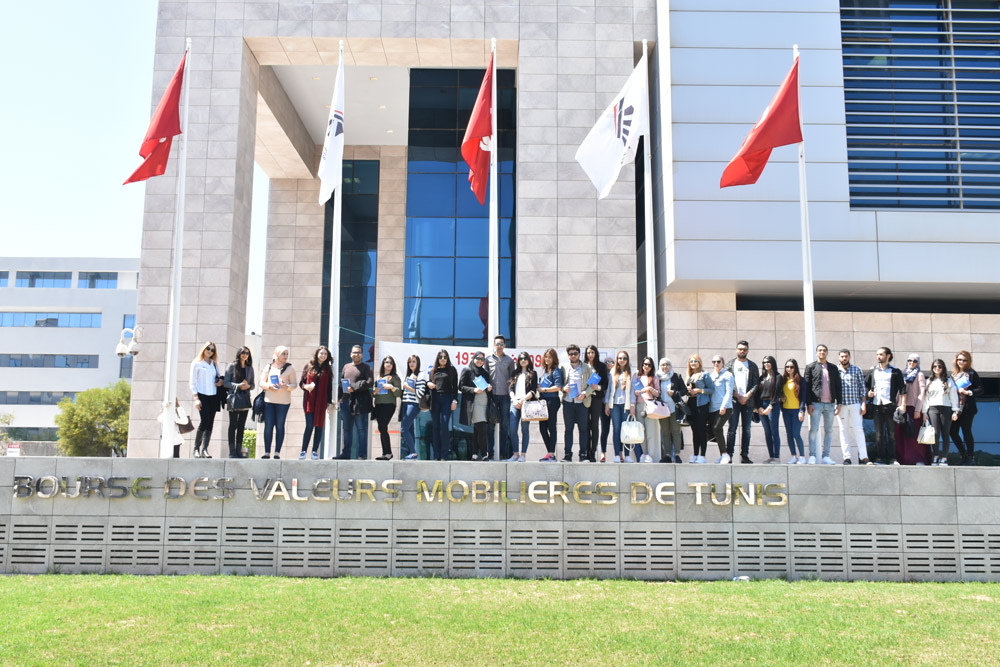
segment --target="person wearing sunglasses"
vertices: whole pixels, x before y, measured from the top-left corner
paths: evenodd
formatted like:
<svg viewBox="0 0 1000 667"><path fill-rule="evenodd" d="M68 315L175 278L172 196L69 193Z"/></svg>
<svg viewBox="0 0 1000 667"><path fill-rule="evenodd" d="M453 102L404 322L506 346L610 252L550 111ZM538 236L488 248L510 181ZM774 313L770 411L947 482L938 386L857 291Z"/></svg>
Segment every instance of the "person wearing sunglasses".
<svg viewBox="0 0 1000 667"><path fill-rule="evenodd" d="M950 433L951 437L963 459L963 465L976 465L972 426L974 418L978 411L977 404L977 398L985 392L979 374L972 368L972 354L963 350L956 355L952 377L958 389L959 405L959 415L957 420L952 423Z"/></svg>
<svg viewBox="0 0 1000 667"><path fill-rule="evenodd" d="M589 458L589 437L588 414L594 389L588 382L594 371L590 365L581 359L581 351L578 345L570 344L566 349L569 365L564 368L563 379L565 383L563 387L564 451L563 462L571 462L575 427L579 435L579 460L583 461ZM571 394L571 387L575 387L575 394Z"/></svg>
<svg viewBox="0 0 1000 667"><path fill-rule="evenodd" d="M719 464L731 464L732 457L727 451L727 425L731 417L733 404L733 395L735 384L734 375L724 368L724 359L717 355L712 358L712 369L709 376L713 386L713 390L709 404L709 423L720 452L720 456L714 463Z"/></svg>
<svg viewBox="0 0 1000 667"><path fill-rule="evenodd" d="M190 377L190 386L194 399L194 407L199 413L200 420L195 438L193 458L211 458L208 449L216 415L221 409L221 403L218 392L223 385L223 378L216 361L216 345L210 341L205 343L191 364Z"/></svg>
<svg viewBox="0 0 1000 667"><path fill-rule="evenodd" d="M432 458L439 461L445 461L450 457L451 451L450 435L452 412L457 408L458 386L458 374L450 359L447 349L440 349L426 385L432 392L431 414L432 418Z"/></svg>
<svg viewBox="0 0 1000 667"><path fill-rule="evenodd" d="M896 438L898 445L898 459L902 465L928 465L932 462L931 455L931 449L917 442L917 435L923 422L922 409L925 396L927 382L925 374L921 371L919 355L910 353L907 358L906 367L902 369L906 388L906 402L907 424L896 424Z"/></svg>
<svg viewBox="0 0 1000 667"><path fill-rule="evenodd" d="M782 393L780 397L781 409L781 415L786 431L786 439L792 455L787 464L805 464L804 443L801 434L801 429L805 411L805 386L797 362L793 357L785 362L782 377Z"/></svg>
<svg viewBox="0 0 1000 667"><path fill-rule="evenodd" d="M375 383L372 368L363 361L363 350L361 345L354 345L350 352L351 361L345 364L341 371L341 384L338 388L341 406L342 434L343 447L337 459L345 460L355 458L362 460L368 460L368 433L370 416L373 411L373 403L371 390ZM357 438L357 457L354 456L354 443Z"/></svg>
<svg viewBox="0 0 1000 667"><path fill-rule="evenodd" d="M935 439L932 449L933 460L931 466L948 466L949 435L952 424L958 420L959 395L955 383L949 375L945 363L942 359L934 359L931 368L931 375L927 384L922 409L923 415L935 432Z"/></svg>
<svg viewBox="0 0 1000 667"><path fill-rule="evenodd" d="M295 370L288 361L290 350L285 346L276 346L270 364L262 369L259 383L264 392L264 427L263 440L264 448L263 459L271 458L272 439L275 442L274 458L279 459L285 435L285 423L291 400L291 393L297 386L298 379Z"/></svg>

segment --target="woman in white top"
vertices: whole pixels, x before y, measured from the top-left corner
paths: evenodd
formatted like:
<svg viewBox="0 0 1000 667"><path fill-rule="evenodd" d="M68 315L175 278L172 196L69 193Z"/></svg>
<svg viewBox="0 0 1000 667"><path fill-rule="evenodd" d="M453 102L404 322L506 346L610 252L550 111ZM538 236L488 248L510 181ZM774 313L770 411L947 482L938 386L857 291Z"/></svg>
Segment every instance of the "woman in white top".
<svg viewBox="0 0 1000 667"><path fill-rule="evenodd" d="M537 375L533 368L532 360L528 352L521 352L518 357L516 370L510 379L510 389L509 394L511 402L509 417L509 436L512 447L513 455L508 461L513 462L525 462L529 439L529 430L530 422L521 420L521 411L525 401L534 400L537 395ZM518 427L520 423L521 440L519 448L518 433Z"/></svg>
<svg viewBox="0 0 1000 667"><path fill-rule="evenodd" d="M949 435L952 423L959 419L959 399L956 384L949 375L943 360L935 358L931 367L931 376L926 385L922 409L924 417L935 431L935 441L933 445L933 466L948 466L947 459L950 444Z"/></svg>
<svg viewBox="0 0 1000 667"><path fill-rule="evenodd" d="M207 452L216 414L222 409L217 389L223 385L223 377L216 362L217 349L215 344L210 341L205 343L191 364L190 377L190 387L194 400L194 407L199 413L200 422L196 433L193 457L198 458L212 458ZM178 448L175 448L175 458L179 453Z"/></svg>

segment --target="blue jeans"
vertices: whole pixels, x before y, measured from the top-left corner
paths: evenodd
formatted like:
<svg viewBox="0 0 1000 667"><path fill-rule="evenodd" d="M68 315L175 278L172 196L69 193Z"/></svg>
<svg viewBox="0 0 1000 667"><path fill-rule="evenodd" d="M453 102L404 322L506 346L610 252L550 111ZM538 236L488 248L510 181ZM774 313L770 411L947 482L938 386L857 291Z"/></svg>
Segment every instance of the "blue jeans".
<svg viewBox="0 0 1000 667"><path fill-rule="evenodd" d="M511 447L509 439L509 425L508 420L504 419L503 415L508 414L510 410L510 399L509 395L491 397L497 407L497 413L500 417L499 421L500 451L500 459L508 459L511 455ZM487 456L492 461L495 457L495 433L496 429L494 425L490 424L488 428L487 439L487 445L488 449Z"/></svg>
<svg viewBox="0 0 1000 667"><path fill-rule="evenodd" d="M322 441L325 427L314 427L314 415L308 412L305 416L305 428L302 443L302 452L307 452L311 434L313 437L313 444L312 451L318 453Z"/></svg>
<svg viewBox="0 0 1000 667"><path fill-rule="evenodd" d="M264 443L265 455L271 455L272 433L275 439L275 454L280 453L284 438L286 417L290 406L286 404L271 403L265 402L264 411L265 422L263 439Z"/></svg>
<svg viewBox="0 0 1000 667"><path fill-rule="evenodd" d="M416 447L414 429L414 423L420 412L418 403L402 403L402 421L401 425L402 447L402 451L401 456L404 457L417 452Z"/></svg>
<svg viewBox="0 0 1000 667"><path fill-rule="evenodd" d="M779 415L780 409L776 406L767 414L760 414L761 423L764 429L765 438L769 456L769 458L780 459L780 441L779 428L781 420Z"/></svg>
<svg viewBox="0 0 1000 667"><path fill-rule="evenodd" d="M450 426L452 414L451 406L452 398L451 394L434 393L432 399L432 458L439 460L447 460L450 453Z"/></svg>
<svg viewBox="0 0 1000 667"><path fill-rule="evenodd" d="M788 409L781 407L781 414L785 427L788 446L792 456L796 456L796 443L798 446L798 456L804 456L804 444L801 435L801 430L802 422L798 420L799 409Z"/></svg>
<svg viewBox="0 0 1000 667"><path fill-rule="evenodd" d="M341 413L343 428L343 448L339 458L344 459L352 459L354 437L356 433L358 442L358 459L367 460L368 428L370 417L369 413L354 415L350 414L349 405L346 400L341 403Z"/></svg>
<svg viewBox="0 0 1000 667"><path fill-rule="evenodd" d="M565 430L564 439L564 454L565 458L571 458L574 435L573 430L576 425L580 435L579 456L582 461L589 456L589 439L588 408L581 402L563 402L563 408Z"/></svg>
<svg viewBox="0 0 1000 667"><path fill-rule="evenodd" d="M734 395L732 409L728 411L731 415L729 423L726 450L730 457L734 457L736 435L737 429L741 428L741 434L740 451L741 457L748 457L751 432L751 427L753 408L750 401L745 404L740 404Z"/></svg>
<svg viewBox="0 0 1000 667"><path fill-rule="evenodd" d="M512 406L509 412L509 435L512 447L512 453L526 453L529 443L529 434L530 422L521 420L521 410L517 409ZM522 440L521 447L519 450L518 433L518 425L520 422L521 440Z"/></svg>
<svg viewBox="0 0 1000 667"><path fill-rule="evenodd" d="M616 404L611 406L611 413L612 431L614 454L616 456L621 456L622 447L621 436L621 424L625 421L627 414L624 404Z"/></svg>
<svg viewBox="0 0 1000 667"><path fill-rule="evenodd" d="M817 456L819 428L820 428L820 416L822 419L824 438L822 456L827 458L830 454L833 436L833 428L836 406L833 402L825 403L819 402L812 404L813 409L813 413L810 417L809 442L810 456Z"/></svg>

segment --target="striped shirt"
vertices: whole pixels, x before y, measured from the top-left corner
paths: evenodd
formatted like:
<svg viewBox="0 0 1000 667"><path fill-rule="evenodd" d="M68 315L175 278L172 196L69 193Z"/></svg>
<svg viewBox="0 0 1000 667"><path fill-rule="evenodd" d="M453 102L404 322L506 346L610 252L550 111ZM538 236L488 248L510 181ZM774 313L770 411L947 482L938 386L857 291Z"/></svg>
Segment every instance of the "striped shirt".
<svg viewBox="0 0 1000 667"><path fill-rule="evenodd" d="M401 399L403 403L418 403L418 399L426 393L426 381L423 373L419 373L416 377L414 389L410 387L409 382L413 379L412 375L403 379L403 394Z"/></svg>

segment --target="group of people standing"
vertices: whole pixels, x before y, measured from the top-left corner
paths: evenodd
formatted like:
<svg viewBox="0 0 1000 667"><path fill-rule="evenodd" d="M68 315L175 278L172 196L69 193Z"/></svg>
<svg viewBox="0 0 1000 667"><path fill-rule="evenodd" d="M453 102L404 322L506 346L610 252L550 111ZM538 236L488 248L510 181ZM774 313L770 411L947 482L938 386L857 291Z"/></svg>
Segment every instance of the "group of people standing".
<svg viewBox="0 0 1000 667"><path fill-rule="evenodd" d="M493 340L493 353L476 352L459 372L444 348L425 370L418 355L411 355L400 372L393 357L385 356L376 372L362 360L363 348L355 345L337 380L330 349L320 345L299 376L288 361L289 348L279 345L261 375L264 458L280 458L292 392L300 388L306 424L299 459L318 459L327 419L338 402L344 431L339 459L367 459L368 421L376 420L382 448L378 460L392 459L388 427L399 406L402 459L418 459L414 424L421 410L431 413L430 460L451 458L451 421L462 394L459 423L472 428L471 460L526 461L531 421L537 421L546 452L541 461L572 461L575 443L579 462L606 462L610 434L613 462L679 462L685 439L681 427L690 426L693 451L689 463L706 463L708 441L714 439L719 449L718 464L732 463L738 437L741 463L748 463L752 422L762 423L770 463L780 462L782 424L792 464L835 463L831 456L834 418L839 419L843 464L852 464L852 444L859 464L909 463L946 465L950 442L954 442L964 463L974 463L972 424L983 387L968 351L957 353L950 373L942 359L933 360L929 377L921 369L918 355L909 355L905 370L894 367L890 348L881 347L868 374L852 363L850 350L839 350L839 366L828 361L828 347L818 344L815 359L801 371L795 358L780 366L773 356L764 356L760 367L749 359L749 342L739 340L733 360L714 355L708 370L697 353L690 356L684 377L674 371L670 359L645 357L634 371L627 350L601 360L597 346L567 346L565 365L554 348L545 349L537 369L527 351L513 358L505 353L506 339L501 335ZM205 457L216 414L225 406L230 416L228 439L231 457L242 457L242 438L255 384L251 350L241 347L223 375L215 359L216 345L208 341L192 363L190 384L200 421L195 438L194 457ZM873 418L876 435L874 461L868 454L862 419ZM925 422L935 431L933 446L917 445L917 432ZM563 450L561 460L556 451L558 412L563 414ZM642 424L641 435L623 438L623 427L633 420ZM801 428L809 416L809 457L805 452Z"/></svg>
<svg viewBox="0 0 1000 667"><path fill-rule="evenodd" d="M836 464L831 457L834 418L839 419L843 464L852 464L852 445L859 464L887 464L948 465L949 443L954 442L965 465L975 465L972 425L977 410L976 399L983 394L982 382L972 366L972 355L964 350L957 354L950 372L942 358L933 360L929 377L921 370L919 355L910 354L903 370L892 365L893 353L887 346L877 349L875 363L866 374L851 362L851 351L841 348L836 365L828 361L829 349L822 343L816 347L816 359L801 371L797 361L789 358L781 369L773 356L765 356L760 369L748 359L749 343L739 341L735 358L727 364L719 355L712 358L713 371L703 370L700 355L690 355L685 385L694 397L691 421L694 455L690 463L706 463L707 440L711 434L719 445L720 456L715 463L729 463L733 458L737 429L741 437L741 461L749 464L750 421L761 421L769 456L767 463L780 462L780 428L783 423L792 464ZM866 416L872 419L876 437L873 458L869 455L862 421ZM932 429L933 445L918 444L918 436L925 423ZM800 428L809 416L809 455L807 459ZM819 441L821 427L823 432L822 450Z"/></svg>

